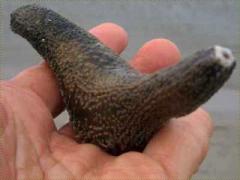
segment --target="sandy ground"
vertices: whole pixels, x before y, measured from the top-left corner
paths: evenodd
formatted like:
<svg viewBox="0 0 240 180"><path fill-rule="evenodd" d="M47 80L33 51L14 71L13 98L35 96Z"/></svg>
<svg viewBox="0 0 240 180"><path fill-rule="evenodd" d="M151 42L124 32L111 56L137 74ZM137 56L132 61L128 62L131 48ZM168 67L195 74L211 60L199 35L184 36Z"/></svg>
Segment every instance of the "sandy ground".
<svg viewBox="0 0 240 180"><path fill-rule="evenodd" d="M123 54L125 58L130 59L140 46L145 42L151 39L160 37L169 38L177 44L184 56L188 55L198 49L216 44L220 44L232 48L235 56L240 57L238 36L240 38L240 24L238 20L237 6L236 1L215 0L210 2L206 1L193 1L189 0L169 1L136 1L132 0L114 1L108 1L83 1L79 2L75 1L59 1L46 1L39 3L54 9L78 24L87 29L103 22L114 22L123 26L129 32L129 46ZM209 153L206 159L201 166L194 178L199 179L206 178L217 179L218 177L222 179L236 179L240 177L238 170L240 166L239 148L240 126L239 120L240 98L238 90L239 88L239 68L234 73L229 82L208 102L204 106L210 113L213 119L215 126L214 134L211 140ZM9 79L22 70L41 61L41 57L36 53L26 41L12 33L9 28L9 16L10 12L21 5L35 1L2 1L2 10L1 15L3 33L1 34L2 46L0 70L2 79ZM65 112L55 120L57 126L60 127L69 120L66 112Z"/></svg>

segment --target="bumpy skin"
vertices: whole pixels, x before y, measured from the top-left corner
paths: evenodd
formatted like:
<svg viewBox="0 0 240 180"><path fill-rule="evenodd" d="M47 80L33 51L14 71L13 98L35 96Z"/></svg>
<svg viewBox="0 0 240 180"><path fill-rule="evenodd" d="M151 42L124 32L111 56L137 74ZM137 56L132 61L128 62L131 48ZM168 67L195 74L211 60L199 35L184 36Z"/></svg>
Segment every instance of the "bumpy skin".
<svg viewBox="0 0 240 180"><path fill-rule="evenodd" d="M70 22L53 11L36 5L28 5L15 10L11 15L11 26L12 30L28 40L31 44L48 63L50 67L55 74L76 135L80 142L87 142L96 144L112 154L116 155L127 151L134 150L141 151L153 134L167 122L171 118L185 115L193 111L210 98L223 84L229 77L235 65L235 63L227 67L222 65L219 60L215 55L215 49L211 48L197 52L192 56L182 61L178 65L167 68L153 74L145 75L138 72L128 65L128 63L100 42L93 36L83 29Z"/></svg>

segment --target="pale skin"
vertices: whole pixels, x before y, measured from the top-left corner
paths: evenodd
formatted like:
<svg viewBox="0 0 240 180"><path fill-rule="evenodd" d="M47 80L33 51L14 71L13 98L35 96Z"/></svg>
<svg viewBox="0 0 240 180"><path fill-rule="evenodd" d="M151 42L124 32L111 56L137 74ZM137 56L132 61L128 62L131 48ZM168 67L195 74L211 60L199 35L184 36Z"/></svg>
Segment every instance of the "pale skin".
<svg viewBox="0 0 240 180"><path fill-rule="evenodd" d="M201 163L206 156L208 149L209 139L212 133L212 122L207 112L200 108L194 112L184 117L171 120L168 125L156 134L148 144L142 153L136 152L131 152L125 153L119 156L112 156L104 152L95 145L87 144L79 144L74 141L74 136L70 126L68 124L59 130L57 130L52 119L63 111L64 107L54 76L45 62L42 63L33 67L26 69L11 80L2 81L0 91L1 95L0 108L0 177L8 177L8 179L77 179L85 178L88 179L131 179L135 178L150 179L188 179L197 171ZM142 72L147 73L153 72L167 66L177 63L180 58L180 53L176 46L168 40L164 39L154 39L144 44L132 59L129 64ZM105 44L119 54L124 50L127 45L127 33L120 26L110 23L105 23L91 29L90 32Z"/></svg>

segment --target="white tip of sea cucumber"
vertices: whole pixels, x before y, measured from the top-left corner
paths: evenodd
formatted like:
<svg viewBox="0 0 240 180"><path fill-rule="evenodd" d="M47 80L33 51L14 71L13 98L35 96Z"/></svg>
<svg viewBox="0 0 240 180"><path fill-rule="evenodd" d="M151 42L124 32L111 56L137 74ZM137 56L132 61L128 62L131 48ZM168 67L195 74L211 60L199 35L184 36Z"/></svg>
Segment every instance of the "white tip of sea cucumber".
<svg viewBox="0 0 240 180"><path fill-rule="evenodd" d="M232 65L235 61L235 59L230 49L217 45L214 46L215 55L216 59L218 59L221 65L225 66L223 67L228 67Z"/></svg>

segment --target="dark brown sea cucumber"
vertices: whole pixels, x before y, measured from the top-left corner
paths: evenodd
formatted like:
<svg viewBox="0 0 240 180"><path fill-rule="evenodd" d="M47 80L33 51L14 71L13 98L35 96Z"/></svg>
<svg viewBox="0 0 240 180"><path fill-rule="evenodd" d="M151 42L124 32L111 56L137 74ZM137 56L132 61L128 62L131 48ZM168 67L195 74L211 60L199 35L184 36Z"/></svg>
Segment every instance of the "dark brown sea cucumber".
<svg viewBox="0 0 240 180"><path fill-rule="evenodd" d="M219 46L216 46L202 50L183 60L176 65L148 75L140 73L128 65L128 63L110 49L106 47L93 36L83 29L75 25L52 10L36 5L29 5L18 8L11 15L11 27L13 31L27 39L36 50L47 62L55 75L75 132L80 142L86 142L95 144L115 155L132 150L142 151L145 146L154 133L166 124L170 118L179 117L187 114L193 111L210 98L224 83L230 76L234 68L236 63L230 50Z"/></svg>

